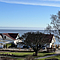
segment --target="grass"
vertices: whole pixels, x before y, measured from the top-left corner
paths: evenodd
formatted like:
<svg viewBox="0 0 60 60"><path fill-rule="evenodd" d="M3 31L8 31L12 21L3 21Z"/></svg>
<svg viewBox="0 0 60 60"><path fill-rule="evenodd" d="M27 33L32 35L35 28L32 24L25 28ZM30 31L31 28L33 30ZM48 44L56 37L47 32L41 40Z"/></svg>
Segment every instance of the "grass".
<svg viewBox="0 0 60 60"><path fill-rule="evenodd" d="M36 59L37 60L43 60L47 59L56 58L60 60L60 55L56 55L58 56L48 57L48 58ZM20 60L24 60L24 58L16 58L14 59Z"/></svg>
<svg viewBox="0 0 60 60"><path fill-rule="evenodd" d="M15 58L18 60L24 60L25 57L30 55L34 55L32 54L36 52L0 52L0 54L11 54L20 56L22 58ZM39 51L38 56L33 56L34 58L41 57L53 54L56 54L54 53L48 53L44 52L40 52ZM38 60L39 60L39 59L38 58Z"/></svg>
<svg viewBox="0 0 60 60"><path fill-rule="evenodd" d="M38 55L38 57L41 57L49 55L56 54L54 52L50 53L44 52L39 52Z"/></svg>
<svg viewBox="0 0 60 60"><path fill-rule="evenodd" d="M21 57L25 57L29 55L34 55L32 54L36 52L0 52L0 54L10 54L17 55ZM53 54L56 54L54 53L48 53L44 52L40 52L37 54L39 55L34 57L41 57Z"/></svg>
<svg viewBox="0 0 60 60"><path fill-rule="evenodd" d="M55 56L49 57L48 58L36 59L37 60L43 60L47 59L56 58L60 60L60 55ZM23 59L16 59L19 60L25 60Z"/></svg>
<svg viewBox="0 0 60 60"><path fill-rule="evenodd" d="M0 52L0 54L10 54L17 55L24 58L25 57L29 55L33 55L34 52Z"/></svg>

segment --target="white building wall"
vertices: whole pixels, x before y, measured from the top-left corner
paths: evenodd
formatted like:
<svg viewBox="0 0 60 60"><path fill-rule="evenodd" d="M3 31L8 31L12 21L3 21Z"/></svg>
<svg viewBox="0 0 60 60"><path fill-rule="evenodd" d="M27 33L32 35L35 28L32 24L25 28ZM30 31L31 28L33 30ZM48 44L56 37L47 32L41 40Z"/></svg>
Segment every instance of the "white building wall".
<svg viewBox="0 0 60 60"><path fill-rule="evenodd" d="M54 44L54 42L56 42L54 35L51 42L52 43L47 44L47 47L50 48L51 48L52 44Z"/></svg>
<svg viewBox="0 0 60 60"><path fill-rule="evenodd" d="M50 49L52 45L52 44L51 42L50 45Z"/></svg>
<svg viewBox="0 0 60 60"><path fill-rule="evenodd" d="M19 40L14 40L14 44L17 45L17 43L19 43L23 41L21 40L17 39Z"/></svg>
<svg viewBox="0 0 60 60"><path fill-rule="evenodd" d="M0 48L3 48L3 45L0 45Z"/></svg>
<svg viewBox="0 0 60 60"><path fill-rule="evenodd" d="M6 40L14 40L12 39L7 36L6 37L5 41Z"/></svg>
<svg viewBox="0 0 60 60"><path fill-rule="evenodd" d="M52 43L53 45L55 41L56 42L54 35L50 44L50 49L52 45Z"/></svg>
<svg viewBox="0 0 60 60"><path fill-rule="evenodd" d="M2 40L2 36L0 34L0 40Z"/></svg>
<svg viewBox="0 0 60 60"><path fill-rule="evenodd" d="M21 36L18 34L16 38L17 39Z"/></svg>

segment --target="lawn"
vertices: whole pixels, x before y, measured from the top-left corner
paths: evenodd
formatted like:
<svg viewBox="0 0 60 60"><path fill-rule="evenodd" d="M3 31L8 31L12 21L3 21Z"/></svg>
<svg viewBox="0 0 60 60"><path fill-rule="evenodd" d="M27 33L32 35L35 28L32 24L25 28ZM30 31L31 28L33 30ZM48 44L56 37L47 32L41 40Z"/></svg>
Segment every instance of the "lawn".
<svg viewBox="0 0 60 60"><path fill-rule="evenodd" d="M60 60L60 55L56 55L58 56L47 57L49 58L37 59L38 60L43 60L47 59L56 58Z"/></svg>
<svg viewBox="0 0 60 60"><path fill-rule="evenodd" d="M22 58L15 58L18 60L24 60L25 57L31 55L33 55L34 52L0 52L0 54L11 54L20 56ZM33 56L34 58L37 57L41 57L53 54L56 54L54 53L48 53L44 52L40 52L39 51L38 56ZM39 60L39 59L38 58L38 60Z"/></svg>
<svg viewBox="0 0 60 60"><path fill-rule="evenodd" d="M36 59L34 60L43 60L47 59L56 58L60 60L60 55L56 55L58 56L48 57L48 58ZM23 59L16 59L19 60L25 60Z"/></svg>
<svg viewBox="0 0 60 60"><path fill-rule="evenodd" d="M17 55L21 57L25 57L29 55L34 55L32 54L36 52L0 52L0 54L10 54ZM44 52L40 52L37 54L39 55L34 57L41 57L53 54L56 54L54 53L48 53Z"/></svg>

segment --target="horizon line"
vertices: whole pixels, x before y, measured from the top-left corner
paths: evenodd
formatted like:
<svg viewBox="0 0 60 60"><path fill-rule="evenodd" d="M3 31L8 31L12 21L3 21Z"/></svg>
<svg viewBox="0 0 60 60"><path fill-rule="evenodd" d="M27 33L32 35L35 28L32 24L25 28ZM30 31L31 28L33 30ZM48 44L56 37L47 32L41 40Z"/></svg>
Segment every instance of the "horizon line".
<svg viewBox="0 0 60 60"><path fill-rule="evenodd" d="M44 30L44 28L42 27L0 27L0 29L12 29L10 30L14 29L17 30L15 29L22 30Z"/></svg>

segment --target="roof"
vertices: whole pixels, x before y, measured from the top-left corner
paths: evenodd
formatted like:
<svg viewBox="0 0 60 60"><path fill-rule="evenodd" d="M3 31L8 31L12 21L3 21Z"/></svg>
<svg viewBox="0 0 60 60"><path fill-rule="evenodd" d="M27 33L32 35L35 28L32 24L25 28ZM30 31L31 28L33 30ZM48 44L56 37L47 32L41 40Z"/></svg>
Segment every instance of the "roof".
<svg viewBox="0 0 60 60"><path fill-rule="evenodd" d="M14 40L16 40L16 36L17 38L18 33L0 33L0 34L3 38L3 35L5 35Z"/></svg>
<svg viewBox="0 0 60 60"><path fill-rule="evenodd" d="M0 35L1 36L3 36L1 32Z"/></svg>
<svg viewBox="0 0 60 60"><path fill-rule="evenodd" d="M41 35L44 37L41 39L41 42L47 43L51 43L52 39L54 35L52 34L45 34Z"/></svg>

